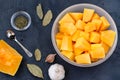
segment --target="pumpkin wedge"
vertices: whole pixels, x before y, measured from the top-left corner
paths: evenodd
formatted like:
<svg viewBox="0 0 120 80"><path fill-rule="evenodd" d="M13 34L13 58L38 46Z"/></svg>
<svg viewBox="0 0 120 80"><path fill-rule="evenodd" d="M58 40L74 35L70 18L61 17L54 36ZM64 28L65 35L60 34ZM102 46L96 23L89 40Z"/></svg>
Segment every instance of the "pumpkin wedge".
<svg viewBox="0 0 120 80"><path fill-rule="evenodd" d="M0 40L0 72L11 75L12 76L14 76L16 73L19 67L22 60L22 56L14 49L10 46L3 40Z"/></svg>

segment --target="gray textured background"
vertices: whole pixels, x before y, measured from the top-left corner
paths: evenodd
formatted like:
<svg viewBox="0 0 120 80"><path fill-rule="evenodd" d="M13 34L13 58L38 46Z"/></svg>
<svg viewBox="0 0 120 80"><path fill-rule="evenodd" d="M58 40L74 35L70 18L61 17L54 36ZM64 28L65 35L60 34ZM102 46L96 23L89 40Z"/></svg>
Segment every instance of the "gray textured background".
<svg viewBox="0 0 120 80"><path fill-rule="evenodd" d="M115 20L118 30L119 33L120 29L120 0L0 0L0 39L3 39L7 42L19 52L24 56L23 60L17 73L16 76L12 77L11 76L0 73L0 80L42 80L31 75L28 71L26 67L26 64L29 63L33 63L38 65L42 68L45 80L50 80L48 74L48 69L51 64L45 63L44 62L45 59L48 54L52 53L56 53L52 45L51 40L51 31L52 25L55 19L60 12L64 9L74 4L83 3L91 3L99 6L106 10L113 18ZM63 65L64 65L66 72L66 76L64 80L120 80L120 53L119 51L120 47L120 43L118 40L118 44L116 50L115 50L113 55L104 63L98 66L89 68L79 68L71 65L65 62L57 55L56 58L55 63L59 63ZM19 11L20 10L24 10L30 14L32 19L32 23L30 27L27 31L20 32L16 31L11 27L10 22L11 15L15 12ZM18 39L21 43L33 53L36 48L38 48L41 50L42 54L42 59L40 62L36 62L34 58L35 57L29 58L28 58L24 52L14 41L10 41L5 35L7 29L11 29L15 32ZM42 27L41 24L41 19L40 21L36 14L36 6L39 4L37 3L42 3L44 9L43 9L45 14L47 10L50 9L52 10L54 15L51 23L46 27Z"/></svg>

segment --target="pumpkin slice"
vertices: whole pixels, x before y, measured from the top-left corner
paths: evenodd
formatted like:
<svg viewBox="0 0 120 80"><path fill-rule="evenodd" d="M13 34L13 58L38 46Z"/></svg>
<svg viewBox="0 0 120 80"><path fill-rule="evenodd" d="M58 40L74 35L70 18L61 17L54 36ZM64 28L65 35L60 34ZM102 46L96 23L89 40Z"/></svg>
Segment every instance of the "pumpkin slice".
<svg viewBox="0 0 120 80"><path fill-rule="evenodd" d="M100 34L97 32L91 32L90 35L90 42L93 43L99 43L100 41Z"/></svg>
<svg viewBox="0 0 120 80"><path fill-rule="evenodd" d="M109 50L110 47L108 45L103 42L99 43L101 44L105 51L105 54L107 54Z"/></svg>
<svg viewBox="0 0 120 80"><path fill-rule="evenodd" d="M60 19L59 24L66 23L66 22L69 23L69 22L75 24L75 21L68 13L66 14L61 18L63 19Z"/></svg>
<svg viewBox="0 0 120 80"><path fill-rule="evenodd" d="M91 58L96 59L106 58L105 57L105 51L101 44L93 44L92 43L90 52Z"/></svg>
<svg viewBox="0 0 120 80"><path fill-rule="evenodd" d="M84 52L79 48L75 48L74 46L74 55L76 56L81 54L82 53Z"/></svg>
<svg viewBox="0 0 120 80"><path fill-rule="evenodd" d="M72 18L76 21L81 20L83 16L83 14L81 13L75 12L71 12L69 13Z"/></svg>
<svg viewBox="0 0 120 80"><path fill-rule="evenodd" d="M107 19L103 16L99 18L102 20L102 24L100 30L105 30L109 28L110 26L110 24Z"/></svg>
<svg viewBox="0 0 120 80"><path fill-rule="evenodd" d="M78 48L82 50L80 51L89 51L90 49L90 44L85 38L81 37L79 38L78 38L74 46L76 47L74 48Z"/></svg>
<svg viewBox="0 0 120 80"><path fill-rule="evenodd" d="M87 24L81 20L78 20L75 25L77 29L84 30L84 26Z"/></svg>
<svg viewBox="0 0 120 80"><path fill-rule="evenodd" d="M91 58L91 61L94 62L98 61L100 59L96 58Z"/></svg>
<svg viewBox="0 0 120 80"><path fill-rule="evenodd" d="M101 41L102 41L109 46L112 47L112 46L114 42L116 33L114 31L110 30L105 30L107 31L101 31Z"/></svg>
<svg viewBox="0 0 120 80"><path fill-rule="evenodd" d="M86 33L87 32L91 32L96 30L96 26L95 23L91 22L90 22L86 24L84 29Z"/></svg>
<svg viewBox="0 0 120 80"><path fill-rule="evenodd" d="M87 32L81 31L80 33L80 37L81 37L85 38L88 42L89 40L90 34Z"/></svg>
<svg viewBox="0 0 120 80"><path fill-rule="evenodd" d="M92 20L95 19L100 19L100 16L96 13L95 12L92 18Z"/></svg>
<svg viewBox="0 0 120 80"><path fill-rule="evenodd" d="M73 35L77 29L76 28L74 24L72 23L62 23L60 26L59 30L61 31L59 32L70 34L68 35Z"/></svg>
<svg viewBox="0 0 120 80"><path fill-rule="evenodd" d="M96 29L96 31L99 31L102 23L103 22L99 19L93 19L92 22L95 23Z"/></svg>
<svg viewBox="0 0 120 80"><path fill-rule="evenodd" d="M55 35L56 39L62 39L64 35L63 33L59 32Z"/></svg>
<svg viewBox="0 0 120 80"><path fill-rule="evenodd" d="M72 51L73 51L72 40L70 36L66 35L65 35L62 40L61 49L61 50Z"/></svg>
<svg viewBox="0 0 120 80"><path fill-rule="evenodd" d="M62 42L62 40L60 39L56 39L57 46L59 49L60 50Z"/></svg>
<svg viewBox="0 0 120 80"><path fill-rule="evenodd" d="M76 41L80 36L80 32L82 31L78 30L72 35L72 41Z"/></svg>
<svg viewBox="0 0 120 80"><path fill-rule="evenodd" d="M88 54L81 54L77 56L75 56L75 59L78 64L91 64L90 55Z"/></svg>
<svg viewBox="0 0 120 80"><path fill-rule="evenodd" d="M88 22L91 21L92 18L94 14L94 9L92 9L84 8L83 16L83 20L84 22Z"/></svg>
<svg viewBox="0 0 120 80"><path fill-rule="evenodd" d="M0 40L0 72L2 72L6 74L8 74L12 76L14 76L16 73L19 67L22 60L22 56L14 49L10 46L3 40Z"/></svg>
<svg viewBox="0 0 120 80"><path fill-rule="evenodd" d="M74 61L74 56L73 52L69 51L64 51L64 50L60 52L66 57L73 61Z"/></svg>

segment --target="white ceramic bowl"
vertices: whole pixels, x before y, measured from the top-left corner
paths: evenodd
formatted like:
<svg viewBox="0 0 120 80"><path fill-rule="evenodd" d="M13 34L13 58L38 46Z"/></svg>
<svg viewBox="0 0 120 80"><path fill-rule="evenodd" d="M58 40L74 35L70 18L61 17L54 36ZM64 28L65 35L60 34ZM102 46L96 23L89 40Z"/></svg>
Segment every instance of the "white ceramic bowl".
<svg viewBox="0 0 120 80"><path fill-rule="evenodd" d="M90 67L98 65L102 63L108 59L113 53L113 52L115 49L117 44L118 38L118 34L115 22L114 21L110 15L103 9L95 5L91 4L75 4L77 5L73 5L67 8L60 13L55 20L52 28L51 37L53 45L56 51L61 58L65 61L75 66L84 67ZM55 36L58 31L58 26L59 28L58 23L58 22L66 13L71 12L83 12L84 7L85 8L90 8L95 10L95 12L96 12L101 16L105 16L110 23L110 25L111 25L109 29L115 31L116 33L116 35L115 40L113 45L108 52L105 58L93 63L89 64L77 64L77 63L70 60L61 54L59 49L58 48L56 44Z"/></svg>

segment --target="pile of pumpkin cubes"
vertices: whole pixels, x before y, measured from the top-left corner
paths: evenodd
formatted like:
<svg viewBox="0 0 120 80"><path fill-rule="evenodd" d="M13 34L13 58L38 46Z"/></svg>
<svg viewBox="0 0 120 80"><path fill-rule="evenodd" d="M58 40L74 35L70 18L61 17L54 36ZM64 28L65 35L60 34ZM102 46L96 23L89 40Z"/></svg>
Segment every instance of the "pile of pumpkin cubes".
<svg viewBox="0 0 120 80"><path fill-rule="evenodd" d="M105 55L106 57L108 51L112 46L114 42L116 32L107 29L110 27L110 24L107 19L103 16L101 16L97 13L96 13L94 9L92 9L84 8L84 9L83 13L79 12L69 12L64 15L60 20L58 23L59 23L59 31L56 35L56 43L61 53L62 54L66 57L73 61L74 61L79 64L90 64L99 60L105 58Z"/></svg>

